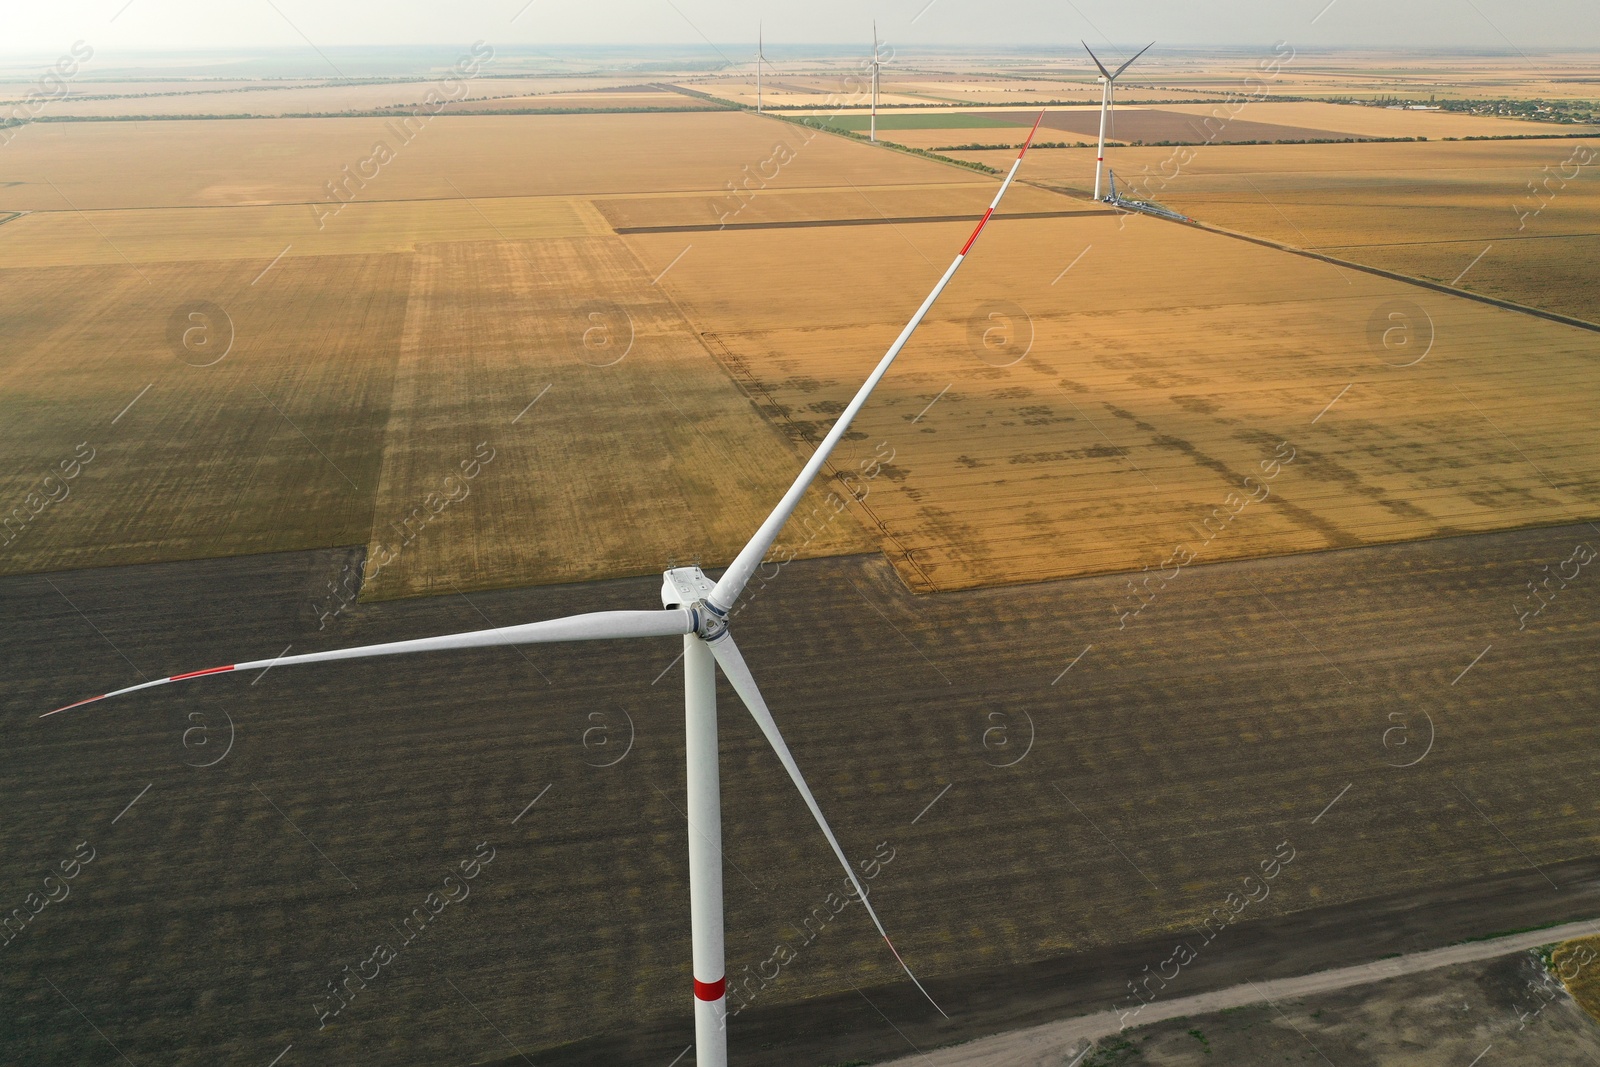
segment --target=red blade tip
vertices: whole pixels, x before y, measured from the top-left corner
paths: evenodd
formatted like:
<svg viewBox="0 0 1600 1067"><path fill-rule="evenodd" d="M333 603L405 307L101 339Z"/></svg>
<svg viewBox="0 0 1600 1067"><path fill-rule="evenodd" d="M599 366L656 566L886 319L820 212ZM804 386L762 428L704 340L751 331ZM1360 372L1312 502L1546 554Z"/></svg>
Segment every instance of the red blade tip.
<svg viewBox="0 0 1600 1067"><path fill-rule="evenodd" d="M1024 144L1019 152L1019 160L1024 155L1031 143L1039 127L1046 112L1045 109L1042 109Z"/></svg>
<svg viewBox="0 0 1600 1067"><path fill-rule="evenodd" d="M42 714L40 718L48 717L77 707L96 702L105 698L105 695L100 695L73 703L46 713Z"/></svg>

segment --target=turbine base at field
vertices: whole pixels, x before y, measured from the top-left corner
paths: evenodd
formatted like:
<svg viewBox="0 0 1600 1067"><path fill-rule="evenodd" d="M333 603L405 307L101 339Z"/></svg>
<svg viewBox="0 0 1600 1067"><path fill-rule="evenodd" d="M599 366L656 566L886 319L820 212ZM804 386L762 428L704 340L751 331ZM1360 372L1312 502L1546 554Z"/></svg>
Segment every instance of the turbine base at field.
<svg viewBox="0 0 1600 1067"><path fill-rule="evenodd" d="M1189 217L1152 201L1138 200L1121 195L1118 190L1114 171L1108 171L1109 183L1109 193L1105 198L1105 202L1122 209L1139 212L1179 222L1193 222Z"/></svg>

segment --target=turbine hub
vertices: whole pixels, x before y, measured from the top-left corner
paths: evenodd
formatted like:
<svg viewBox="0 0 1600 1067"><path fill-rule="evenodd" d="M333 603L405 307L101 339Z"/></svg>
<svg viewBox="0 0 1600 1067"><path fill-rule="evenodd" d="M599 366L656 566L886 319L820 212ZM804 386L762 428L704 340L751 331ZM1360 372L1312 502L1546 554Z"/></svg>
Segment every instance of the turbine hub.
<svg viewBox="0 0 1600 1067"><path fill-rule="evenodd" d="M717 641L728 633L728 621L725 614L715 609L706 601L700 601L690 607L695 619L697 636L708 643Z"/></svg>

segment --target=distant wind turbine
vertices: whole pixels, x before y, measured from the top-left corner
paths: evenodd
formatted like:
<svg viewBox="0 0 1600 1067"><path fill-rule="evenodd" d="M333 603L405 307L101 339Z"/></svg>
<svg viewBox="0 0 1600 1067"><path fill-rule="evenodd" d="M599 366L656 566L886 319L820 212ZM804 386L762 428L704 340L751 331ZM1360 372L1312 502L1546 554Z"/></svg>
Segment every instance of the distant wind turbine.
<svg viewBox="0 0 1600 1067"><path fill-rule="evenodd" d="M762 32L761 25L758 21L758 49L756 55L757 112L761 113L763 109L762 102L762 67L765 62L762 40Z"/></svg>
<svg viewBox="0 0 1600 1067"><path fill-rule="evenodd" d="M729 613L808 488L917 327L958 270L1012 182L1043 117L1042 111L996 196L957 255L854 396L773 511L715 583L697 566L665 570L660 610L606 611L491 629L232 664L140 683L47 712L42 718L105 699L169 683L234 672L340 660L457 649L573 641L681 637L684 645L687 803L696 1060L698 1067L726 1067L727 1059L720 788L715 671L719 667L764 734L835 854L876 928L916 987L939 1009L892 945L854 870L801 773L731 633Z"/></svg>
<svg viewBox="0 0 1600 1067"><path fill-rule="evenodd" d="M879 96L880 65L878 57L879 53L879 42L876 30L876 23L873 19L873 30L874 44L871 65L871 106L869 140L876 144L876 114Z"/></svg>
<svg viewBox="0 0 1600 1067"><path fill-rule="evenodd" d="M1110 73L1089 48L1084 41L1084 46L1101 73L1100 80L1103 84L1102 101L1099 129L1099 139L1095 177L1094 200L1101 201L1101 184L1108 116L1111 109L1114 82L1136 59L1153 46L1154 42L1142 49L1120 66L1115 73Z"/></svg>

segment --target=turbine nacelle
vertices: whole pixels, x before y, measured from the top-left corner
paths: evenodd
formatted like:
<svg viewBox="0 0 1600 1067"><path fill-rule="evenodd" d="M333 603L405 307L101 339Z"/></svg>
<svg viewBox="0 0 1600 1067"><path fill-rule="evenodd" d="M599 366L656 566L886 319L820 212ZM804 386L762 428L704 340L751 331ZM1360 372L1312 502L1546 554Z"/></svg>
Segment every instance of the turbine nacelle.
<svg viewBox="0 0 1600 1067"><path fill-rule="evenodd" d="M661 593L663 607L690 607L710 596L716 583L706 576L699 566L670 568L664 572Z"/></svg>

